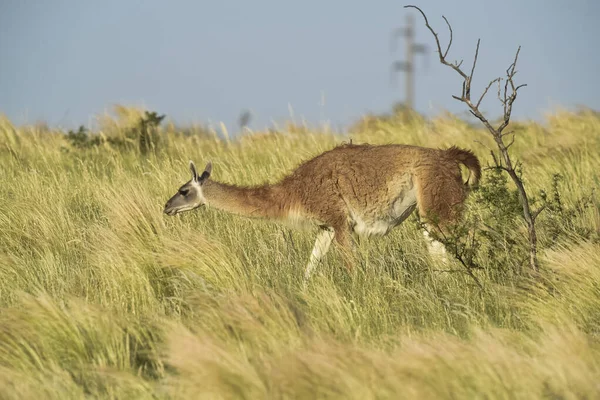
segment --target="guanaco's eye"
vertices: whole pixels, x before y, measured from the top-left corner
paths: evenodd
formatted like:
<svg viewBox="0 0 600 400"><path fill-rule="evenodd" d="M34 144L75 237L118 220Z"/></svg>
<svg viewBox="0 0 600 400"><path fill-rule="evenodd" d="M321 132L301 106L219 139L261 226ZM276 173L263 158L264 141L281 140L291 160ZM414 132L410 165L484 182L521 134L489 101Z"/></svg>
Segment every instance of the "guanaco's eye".
<svg viewBox="0 0 600 400"><path fill-rule="evenodd" d="M182 195L185 196L189 193L189 190L187 189L182 189L178 192Z"/></svg>

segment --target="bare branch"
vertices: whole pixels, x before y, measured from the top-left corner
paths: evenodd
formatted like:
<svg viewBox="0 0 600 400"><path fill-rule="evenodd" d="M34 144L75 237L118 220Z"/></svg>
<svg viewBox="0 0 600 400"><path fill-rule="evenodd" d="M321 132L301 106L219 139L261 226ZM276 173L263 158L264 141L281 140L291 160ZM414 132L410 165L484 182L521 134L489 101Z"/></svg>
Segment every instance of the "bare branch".
<svg viewBox="0 0 600 400"><path fill-rule="evenodd" d="M490 151L492 157L495 165L497 167L501 167L501 161L500 163L496 157L495 153L492 151Z"/></svg>
<svg viewBox="0 0 600 400"><path fill-rule="evenodd" d="M471 72L468 78L465 80L466 84L466 93L464 97L467 99L470 99L470 90L473 76L477 61L478 57L479 50L480 44L480 39L478 39L476 47L476 50L472 66Z"/></svg>
<svg viewBox="0 0 600 400"><path fill-rule="evenodd" d="M445 52L444 51L443 58L447 58L446 57L451 47L452 42L453 38L453 31L449 22L446 18L445 16L442 16L448 27L450 34L449 42Z"/></svg>
<svg viewBox="0 0 600 400"><path fill-rule="evenodd" d="M491 169L498 169L508 172L508 169L503 165L502 164L502 158L498 157L491 149L490 152L492 158L494 162L494 167L488 168Z"/></svg>
<svg viewBox="0 0 600 400"><path fill-rule="evenodd" d="M504 117L506 114L508 98L507 97L508 85L511 79L509 76L505 81L503 96L504 113Z"/></svg>
<svg viewBox="0 0 600 400"><path fill-rule="evenodd" d="M520 55L521 46L519 46L515 55L515 58L513 62L509 68L511 71L511 75L514 75L514 72L517 64L519 53ZM508 75L508 70L507 73Z"/></svg>
<svg viewBox="0 0 600 400"><path fill-rule="evenodd" d="M548 205L544 204L537 210L532 213L532 219L535 220L539 215L547 206Z"/></svg>
<svg viewBox="0 0 600 400"><path fill-rule="evenodd" d="M502 79L499 77L489 82L489 83L484 91L477 102L475 106L478 109L483 99L492 85L496 82L500 81Z"/></svg>
<svg viewBox="0 0 600 400"><path fill-rule="evenodd" d="M487 150L492 151L492 149L486 145L486 144L479 140L476 140L473 142L477 143L481 146L486 148Z"/></svg>
<svg viewBox="0 0 600 400"><path fill-rule="evenodd" d="M418 7L413 5L407 5L403 7L406 8L414 8L420 12L425 21L426 26L434 36L436 42L436 46L438 50L439 55L441 62L444 57L442 53L438 35L429 24L428 20L426 16L422 10Z"/></svg>
<svg viewBox="0 0 600 400"><path fill-rule="evenodd" d="M513 104L517 97L518 90L527 85L525 84L515 86L513 77L517 74L516 67L521 47L519 46L515 54L514 61L509 66L506 71L506 75L507 75L504 87L503 98L501 102L503 105L503 122L496 130L496 134L501 135L502 131L508 126L511 117ZM510 87L510 94L509 91L509 85Z"/></svg>
<svg viewBox="0 0 600 400"><path fill-rule="evenodd" d="M514 164L516 164L515 167L515 171L522 170L522 163L519 161L518 161Z"/></svg>
<svg viewBox="0 0 600 400"><path fill-rule="evenodd" d="M505 146L507 150L514 144L515 138L515 134L513 134L513 135L510 142L507 144Z"/></svg>
<svg viewBox="0 0 600 400"><path fill-rule="evenodd" d="M445 58L445 53L442 53L441 47L438 35L433 29L430 25L427 18L425 14L419 7L412 5L407 5L403 8L413 8L417 10L422 16L424 18L425 24L428 29L434 37L439 56L440 61L441 63L450 67L456 71L460 76L467 80L467 75L456 65L448 62Z"/></svg>

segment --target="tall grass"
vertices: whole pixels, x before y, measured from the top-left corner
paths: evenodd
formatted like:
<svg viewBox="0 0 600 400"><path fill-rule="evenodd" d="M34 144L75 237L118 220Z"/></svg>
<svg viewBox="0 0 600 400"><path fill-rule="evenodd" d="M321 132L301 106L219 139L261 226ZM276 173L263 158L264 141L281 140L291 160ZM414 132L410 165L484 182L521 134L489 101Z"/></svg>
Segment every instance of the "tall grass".
<svg viewBox="0 0 600 400"><path fill-rule="evenodd" d="M518 136L513 151L522 162L525 182L532 194L549 188L558 173L563 205L578 210L560 223L560 240L541 228L541 276L493 274L490 266L476 272L485 289L478 288L469 276L431 259L416 225L406 222L388 237L360 241L361 265L348 275L333 251L304 290L302 272L316 232L298 232L272 223L203 210L172 218L162 215L162 205L188 177L187 161L212 162L214 179L244 185L277 181L301 161L349 139L330 132L292 128L223 140L211 135L182 135L168 128L157 152L143 156L134 151L119 151L106 144L81 150L71 147L62 133L15 127L6 119L0 120L0 398L320 398L566 398L600 398L600 203L593 191L600 186L600 116L592 112L550 114L544 124L530 122L513 124ZM485 132L448 114L432 120L396 123L392 120L377 120L357 127L351 135L353 142L418 144L435 147L454 145L473 149L485 164L493 143ZM102 119L101 135L120 135L138 114L121 109L121 120ZM539 216L541 225L555 223L550 213ZM588 198L588 207L576 208L582 198Z"/></svg>

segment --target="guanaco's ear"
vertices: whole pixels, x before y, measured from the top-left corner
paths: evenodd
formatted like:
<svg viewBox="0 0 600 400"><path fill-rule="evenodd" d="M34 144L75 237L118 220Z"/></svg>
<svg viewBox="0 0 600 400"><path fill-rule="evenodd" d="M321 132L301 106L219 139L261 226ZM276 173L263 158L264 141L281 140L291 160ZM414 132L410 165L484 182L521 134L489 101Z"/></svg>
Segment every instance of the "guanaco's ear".
<svg viewBox="0 0 600 400"><path fill-rule="evenodd" d="M208 162L203 173L202 174L199 179L200 182L202 182L209 178L212 170L212 163L210 162Z"/></svg>
<svg viewBox="0 0 600 400"><path fill-rule="evenodd" d="M198 182L199 177L194 163L190 160L189 164L191 175L192 173L192 181Z"/></svg>

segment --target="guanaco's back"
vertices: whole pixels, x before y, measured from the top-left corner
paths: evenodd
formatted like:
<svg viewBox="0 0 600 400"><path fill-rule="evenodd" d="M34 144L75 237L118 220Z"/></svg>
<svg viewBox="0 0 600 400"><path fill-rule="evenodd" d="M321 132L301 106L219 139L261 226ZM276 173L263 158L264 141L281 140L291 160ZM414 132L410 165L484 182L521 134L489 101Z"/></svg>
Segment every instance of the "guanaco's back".
<svg viewBox="0 0 600 400"><path fill-rule="evenodd" d="M399 223L417 206L422 215L434 217L442 221L457 217L458 206L463 202L467 193L467 187L463 182L459 163L463 163L471 170L470 184L476 185L481 175L479 162L471 152L454 148L444 150L402 145L343 145L326 152L302 164L281 183L286 193L294 193L303 210L308 216L339 227L347 220L349 227L364 233L383 234ZM365 224L377 224L369 229ZM387 229L382 228L385 223L389 225Z"/></svg>

